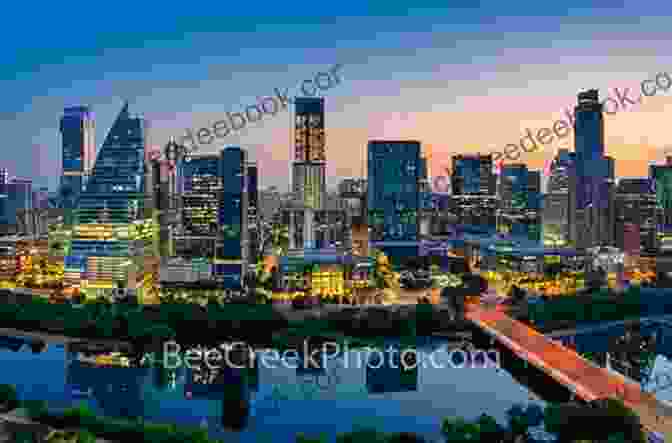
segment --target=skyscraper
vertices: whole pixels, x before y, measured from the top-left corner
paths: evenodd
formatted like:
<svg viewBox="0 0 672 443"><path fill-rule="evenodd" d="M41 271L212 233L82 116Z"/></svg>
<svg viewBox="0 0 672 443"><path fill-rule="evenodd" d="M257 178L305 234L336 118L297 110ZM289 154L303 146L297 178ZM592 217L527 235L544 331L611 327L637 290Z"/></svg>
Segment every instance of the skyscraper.
<svg viewBox="0 0 672 443"><path fill-rule="evenodd" d="M95 140L95 122L93 113L88 106L65 107L64 114L60 121L60 130L62 141L62 163L63 173L61 179L61 187L62 195L65 199L66 209L74 209L74 204L79 196L94 165L96 153Z"/></svg>
<svg viewBox="0 0 672 443"><path fill-rule="evenodd" d="M453 169L451 177L451 186L453 195L495 195L496 191L496 177L493 173L492 155L456 155L452 157Z"/></svg>
<svg viewBox="0 0 672 443"><path fill-rule="evenodd" d="M575 139L576 161L570 171L569 202L569 223L570 239L579 249L613 244L614 224L613 183L614 166L613 159L604 156L604 130L602 109L597 90L590 90L578 94L578 103L575 109Z"/></svg>
<svg viewBox="0 0 672 443"><path fill-rule="evenodd" d="M468 225L477 229L490 232L496 230L496 216L498 204L497 195L497 176L493 172L492 155L476 155L457 155L452 158L453 169L451 175L451 182L452 194L450 200L450 213L456 217L458 225Z"/></svg>
<svg viewBox="0 0 672 443"><path fill-rule="evenodd" d="M370 234L370 241L375 242L418 242L418 215L420 208L420 178L422 173L421 162L421 143L416 141L370 141L368 145L368 169L367 192ZM390 245L388 254L392 256L399 255L418 256L417 247L405 248L404 253Z"/></svg>
<svg viewBox="0 0 672 443"><path fill-rule="evenodd" d="M216 154L192 156L190 161L184 163L181 169L181 178L183 183L182 196L182 222L184 227L185 235L210 235L215 236L217 231L217 222L219 201L218 200L219 194L222 189L222 180L219 173L220 156Z"/></svg>
<svg viewBox="0 0 672 443"><path fill-rule="evenodd" d="M219 231L216 248L215 275L226 288L239 289L242 284L242 276L247 263L248 253L248 202L246 168L247 162L247 152L239 147L228 147L221 151L219 174L222 179L222 190L220 194L218 214Z"/></svg>
<svg viewBox="0 0 672 443"><path fill-rule="evenodd" d="M324 109L324 98L317 98L296 97L295 101L294 130L294 156L292 186L296 202L303 211L303 237L304 247L309 248L315 247L315 237L314 212L323 210L326 188L326 159ZM293 236L293 226L291 226L292 235Z"/></svg>
<svg viewBox="0 0 672 443"><path fill-rule="evenodd" d="M672 164L668 163L663 165L650 165L649 178L651 182L651 190L655 193L658 208L657 221L658 228L656 229L661 233L667 233L672 232Z"/></svg>
<svg viewBox="0 0 672 443"><path fill-rule="evenodd" d="M256 262L256 258L258 253L259 239L259 206L258 183L258 167L256 162L248 162L247 167L247 182L248 204L248 224L249 244L250 248L249 255L250 262Z"/></svg>
<svg viewBox="0 0 672 443"><path fill-rule="evenodd" d="M23 178L13 177L5 184L0 184L0 215L3 219L0 219L0 224L9 225L13 226L17 224L17 211L27 211L33 209L32 188L32 180Z"/></svg>
<svg viewBox="0 0 672 443"><path fill-rule="evenodd" d="M151 217L145 218L145 168L146 122L142 117L130 116L128 109L128 104L124 104L104 142L85 190L80 197L76 212L71 257L66 258L66 270L71 263L73 272L78 267L90 289L110 289L132 279L132 274L142 268L144 255L152 255L149 246L154 232Z"/></svg>
<svg viewBox="0 0 672 443"><path fill-rule="evenodd" d="M540 241L540 217L541 179L539 171L529 171L525 164L508 164L501 168L499 184L499 193L500 203L499 207L500 215L498 222L498 230L503 233L525 237L535 241Z"/></svg>
<svg viewBox="0 0 672 443"><path fill-rule="evenodd" d="M624 178L620 180L616 189L615 200L615 245L620 249L627 249L633 252L634 246L626 245L628 238L627 233L636 231L639 235L639 243L637 249L646 252L655 252L656 246L656 199L650 184L650 180L646 178L634 178L628 179Z"/></svg>

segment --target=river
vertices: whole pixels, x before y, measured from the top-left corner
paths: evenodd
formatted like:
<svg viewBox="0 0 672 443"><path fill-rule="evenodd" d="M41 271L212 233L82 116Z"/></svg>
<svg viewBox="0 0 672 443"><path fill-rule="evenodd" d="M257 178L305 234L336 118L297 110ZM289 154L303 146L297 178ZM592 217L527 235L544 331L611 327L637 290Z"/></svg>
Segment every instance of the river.
<svg viewBox="0 0 672 443"><path fill-rule="evenodd" d="M231 442L294 442L296 432L333 435L361 426L388 432L416 432L434 440L438 440L442 418L449 416L461 416L471 420L485 412L505 424L506 410L515 404L544 403L504 370L496 368L495 359L462 365L461 354L454 352L445 339L423 339L423 345L416 346L419 364L416 369L392 368L388 358L367 361L364 350L347 350L336 358L329 359L323 369L304 369L301 364L264 364L258 357L256 367L250 370L241 391L249 406L241 431L231 431L231 422L241 415L239 403L225 400L225 393L218 384L205 387L193 382L193 371L182 368L172 371L155 368L92 367L82 362L62 344L52 344L37 354L27 345L12 349L0 348L1 382L16 385L20 398L26 400L46 400L52 408L68 407L84 402L99 414L120 417L143 417L148 421L207 427L210 435Z"/></svg>

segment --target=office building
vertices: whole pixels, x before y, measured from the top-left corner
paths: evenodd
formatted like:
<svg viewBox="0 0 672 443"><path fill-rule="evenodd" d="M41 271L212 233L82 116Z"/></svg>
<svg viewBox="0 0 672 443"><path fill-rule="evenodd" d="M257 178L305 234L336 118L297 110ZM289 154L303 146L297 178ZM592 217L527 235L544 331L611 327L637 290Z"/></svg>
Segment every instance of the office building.
<svg viewBox="0 0 672 443"><path fill-rule="evenodd" d="M220 156L216 154L192 156L190 161L183 164L181 169L182 195L182 221L185 235L190 236L207 235L216 236L217 230L217 222L218 198L222 188L222 182L219 171Z"/></svg>
<svg viewBox="0 0 672 443"><path fill-rule="evenodd" d="M492 155L477 155L457 155L452 157L453 170L451 176L451 186L453 195L496 195L497 178L493 171Z"/></svg>
<svg viewBox="0 0 672 443"><path fill-rule="evenodd" d="M315 248L315 211L323 211L326 188L326 153L324 107L324 98L316 98L296 97L294 105L294 161L292 167L292 186L297 210L301 210L303 217L302 242L304 248ZM290 223L290 243L295 244L297 236L295 223Z"/></svg>
<svg viewBox="0 0 672 443"><path fill-rule="evenodd" d="M571 168L575 162L576 157L574 153L564 149L560 149L551 164L548 172L549 176L546 191L544 197L542 213L544 237L552 244L565 244L569 239L569 226L568 222L569 214L569 185Z"/></svg>
<svg viewBox="0 0 672 443"><path fill-rule="evenodd" d="M634 232L639 233L639 241L637 251L648 253L655 253L656 249L656 197L651 186L650 180L646 178L622 178L616 187L615 202L615 246L623 250L627 249L632 253L636 252L633 243L628 244L629 237Z"/></svg>
<svg viewBox="0 0 672 443"><path fill-rule="evenodd" d="M598 90L590 90L578 94L578 103L575 109L575 124L574 131L576 160L570 170L568 223L570 240L579 250L599 246L613 245L614 239L614 166L613 159L604 156L604 125L602 111L603 107L599 100Z"/></svg>
<svg viewBox="0 0 672 443"><path fill-rule="evenodd" d="M524 237L534 241L540 241L541 237L540 221L541 213L541 176L539 171L529 171L525 164L508 164L501 168L499 183L499 194L500 202L498 212L499 214L497 224L500 233Z"/></svg>
<svg viewBox="0 0 672 443"><path fill-rule="evenodd" d="M222 179L222 191L219 199L218 218L219 230L217 239L214 271L215 277L225 287L231 289L240 289L242 284L242 276L246 268L249 248L248 237L248 219L247 166L247 152L239 147L228 147L221 151L219 174Z"/></svg>
<svg viewBox="0 0 672 443"><path fill-rule="evenodd" d="M96 156L95 135L95 120L91 108L87 106L66 107L60 122L60 129L62 145L62 173L60 186L65 205L69 209L74 209L74 205L82 191L93 168Z"/></svg>
<svg viewBox="0 0 672 443"><path fill-rule="evenodd" d="M7 232L17 232L18 223L17 212L24 212L32 210L33 206L32 189L32 180L15 177L9 179L7 184L0 184L0 224L4 226Z"/></svg>
<svg viewBox="0 0 672 443"><path fill-rule="evenodd" d="M652 183L652 187L656 195L657 209L657 217L658 231L660 234L672 232L672 158L668 158L668 163L661 165L650 165L649 178Z"/></svg>
<svg viewBox="0 0 672 443"><path fill-rule="evenodd" d="M498 203L497 192L497 175L493 173L492 155L476 155L457 155L452 157L453 168L451 175L451 185L452 193L449 206L449 214L454 217L457 224L471 226L479 230L495 232L496 228Z"/></svg>
<svg viewBox="0 0 672 443"><path fill-rule="evenodd" d="M9 174L7 168L0 168L0 185L3 185L8 183L9 181Z"/></svg>
<svg viewBox="0 0 672 443"><path fill-rule="evenodd" d="M151 213L146 213L145 202L145 191L152 193L150 184L145 185L145 150L147 125L144 118L130 115L128 104L124 104L101 148L85 190L81 194L75 215L71 253L65 260L66 271L80 272L82 290L106 292L116 287L135 289L143 271L145 257L157 255L153 248L155 226Z"/></svg>
<svg viewBox="0 0 672 443"><path fill-rule="evenodd" d="M421 143L416 141L370 141L368 145L368 170L367 191L370 237L371 242L391 242L399 244L399 242L414 242L409 245L396 247L392 245L382 248L391 256L418 256L417 246L412 245L419 240L418 217L421 203L419 186L421 174Z"/></svg>
<svg viewBox="0 0 672 443"><path fill-rule="evenodd" d="M247 167L247 182L248 204L248 213L249 259L250 263L256 262L257 257L260 252L259 247L260 240L259 203L258 178L258 166L256 162L248 162Z"/></svg>

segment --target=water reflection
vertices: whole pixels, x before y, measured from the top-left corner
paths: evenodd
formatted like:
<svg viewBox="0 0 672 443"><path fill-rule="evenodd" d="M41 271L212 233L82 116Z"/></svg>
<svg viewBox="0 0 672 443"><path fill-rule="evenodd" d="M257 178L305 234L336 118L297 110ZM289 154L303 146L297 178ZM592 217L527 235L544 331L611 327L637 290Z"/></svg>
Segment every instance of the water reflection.
<svg viewBox="0 0 672 443"><path fill-rule="evenodd" d="M99 407L105 415L117 417L132 418L143 416L144 411L143 386L150 373L149 368L98 367L75 360L66 367L66 387L69 391L73 399L83 392L91 392Z"/></svg>
<svg viewBox="0 0 672 443"><path fill-rule="evenodd" d="M410 353L408 349L404 350L404 361L402 365L402 357L400 347L395 347L389 346L384 352L373 352L367 356L368 360L366 366L366 383L367 391L372 394L377 394L389 392L400 392L417 391L418 387L418 364L416 356L417 349L413 349Z"/></svg>
<svg viewBox="0 0 672 443"><path fill-rule="evenodd" d="M78 354L57 346L50 346L40 354L32 354L30 349L0 351L0 362L3 366L3 382L16 384L22 399L46 399L51 404L74 405L84 401L96 412L104 415L130 418L143 417L148 421L206 427L213 437L240 443L267 441L293 443L295 433L346 432L357 426L370 426L391 432L413 431L434 439L439 436L441 420L446 416L457 415L474 418L485 412L504 423L506 410L516 403L529 403L529 390L516 382L507 372L488 368L474 369L436 368L405 362L410 369L404 371L399 352L391 360L385 352L383 361L376 361L376 352L366 357L366 350L347 350L317 366L305 367L301 356L276 367L265 367L258 356L241 369L224 367L215 374L207 367L167 369L154 367L97 367L78 360ZM417 345L418 361L423 361L430 352L445 352L446 340L430 340Z"/></svg>

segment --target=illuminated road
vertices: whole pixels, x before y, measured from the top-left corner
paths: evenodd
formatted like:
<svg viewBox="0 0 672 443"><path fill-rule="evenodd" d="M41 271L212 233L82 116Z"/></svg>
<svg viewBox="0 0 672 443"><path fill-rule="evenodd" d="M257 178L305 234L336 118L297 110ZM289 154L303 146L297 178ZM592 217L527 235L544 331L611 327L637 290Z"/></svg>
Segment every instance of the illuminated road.
<svg viewBox="0 0 672 443"><path fill-rule="evenodd" d="M618 396L640 416L642 424L650 430L672 435L672 408L662 404L651 394L642 392L639 385L627 381L621 377L589 362L570 349L553 342L537 331L518 321L513 319L500 310L488 310L474 305L465 316L520 357L539 368L559 382L566 386L579 397L587 401L602 398Z"/></svg>

